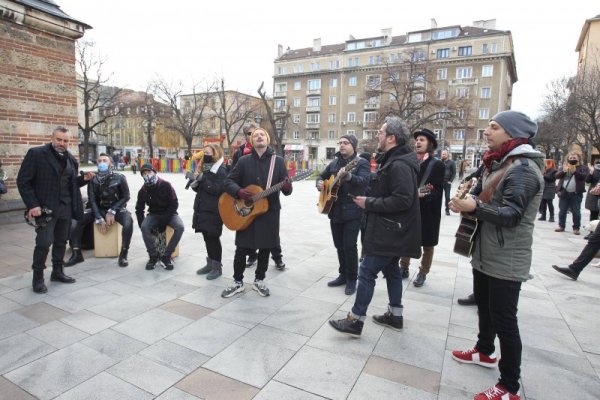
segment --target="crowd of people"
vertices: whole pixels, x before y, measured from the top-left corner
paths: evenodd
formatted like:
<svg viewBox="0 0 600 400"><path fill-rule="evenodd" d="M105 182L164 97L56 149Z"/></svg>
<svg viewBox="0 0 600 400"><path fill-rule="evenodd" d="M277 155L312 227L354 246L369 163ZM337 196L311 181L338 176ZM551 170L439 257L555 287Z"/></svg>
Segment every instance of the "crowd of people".
<svg viewBox="0 0 600 400"><path fill-rule="evenodd" d="M458 176L466 181L475 175L479 180L468 196L451 196L450 192L458 167L444 148L439 159L434 156L438 146L435 134L426 128L411 133L403 120L393 116L387 117L377 134L376 170L372 172L369 160L359 156L357 138L353 135L341 135L334 159L317 177L316 188L322 195L334 190L335 196L326 209L339 265L337 277L326 284L330 287L343 287L346 295L355 295L354 303L346 318L329 321L332 329L355 336L361 336L378 274L382 272L388 292L387 312L372 317L375 323L397 331L403 329L402 279L409 276L410 258L420 259L420 268L412 284L418 288L425 284L438 242L442 209L471 216L479 221L471 257L473 293L458 303L476 305L478 313L478 340L471 349L452 351L455 361L498 368L501 376L494 386L476 395L475 399L518 399L522 347L517 320L517 306L522 283L530 278L534 220L554 220L553 198L559 194L558 232L565 232L567 210L573 214L573 234L579 234L581 219L579 211L586 182L596 185L600 180L600 163L584 166L578 153L570 153L561 169L535 149L532 141L538 126L525 114L508 110L493 116L485 132L489 148L475 174L464 177L468 164L459 160ZM243 229L236 229L233 282L220 293L228 299L245 291L244 272L256 264L252 288L262 297L271 295L265 281L270 255L279 271L285 269L279 234L281 205L278 196L292 194L293 186L283 159L272 150L268 131L252 125L244 128L246 143L235 152L230 168L225 165L223 149L214 143L203 147L199 166L189 177L189 186L196 194L193 209L192 230L202 234L207 254L206 265L196 271L210 280L222 276L222 230L228 211L248 220ZM37 228L33 259L33 292L47 293L44 277L47 256L52 247L52 280L72 285L76 280L65 274L65 268L85 261L81 250L82 234L87 225L94 223L102 235L119 222L123 239L117 262L120 267L127 267L134 221L126 206L131 197L126 177L115 171L112 157L101 153L96 160L97 171L79 174L78 162L67 149L72 135L64 126L53 130L49 144L30 149L25 156L16 183L27 210L26 219ZM166 270L174 270L172 255L184 231L184 223L177 213L179 205L176 190L148 163L139 168L144 184L137 194L135 214L148 256L145 270L153 270L159 262ZM553 266L556 270L574 280L600 249L600 224L591 235L581 255L567 268ZM585 201L593 219L598 219L598 194L589 194ZM163 249L158 249L156 237L171 226L173 232ZM257 213L252 206L264 191L269 207ZM219 199L228 195L236 205L226 212L220 210ZM87 185L88 201L83 205L80 188ZM496 357L494 341L498 337L502 356ZM70 260L64 261L67 241L72 249ZM361 254L358 250L358 233L361 232Z"/></svg>

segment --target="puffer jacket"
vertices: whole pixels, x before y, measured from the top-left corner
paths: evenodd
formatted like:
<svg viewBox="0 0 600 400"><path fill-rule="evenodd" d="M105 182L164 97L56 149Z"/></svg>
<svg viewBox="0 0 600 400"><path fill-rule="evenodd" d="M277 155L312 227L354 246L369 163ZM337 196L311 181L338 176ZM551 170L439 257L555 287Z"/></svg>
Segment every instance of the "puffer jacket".
<svg viewBox="0 0 600 400"><path fill-rule="evenodd" d="M543 155L526 143L514 149L500 162L493 162L490 172L486 171L474 194L480 194L501 170L502 164L508 157L516 156L507 162L511 163L506 170L495 189L489 202L485 203L479 201L473 214L479 220L479 232L475 240L475 246L471 262L473 268L485 274L499 279L524 282L529 278L532 254L533 230L544 186L542 174L543 166Z"/></svg>
<svg viewBox="0 0 600 400"><path fill-rule="evenodd" d="M409 145L392 147L382 158L381 165L370 185L370 194L365 203L365 210L366 222L363 245L363 254L368 255L420 258L421 254L421 221L418 192L417 175L419 168L416 155Z"/></svg>

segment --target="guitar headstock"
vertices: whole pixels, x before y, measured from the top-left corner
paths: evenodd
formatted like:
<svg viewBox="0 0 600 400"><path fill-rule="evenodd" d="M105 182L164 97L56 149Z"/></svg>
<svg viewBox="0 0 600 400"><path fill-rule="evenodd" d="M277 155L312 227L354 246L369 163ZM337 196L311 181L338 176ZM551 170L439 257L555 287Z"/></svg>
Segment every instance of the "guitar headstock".
<svg viewBox="0 0 600 400"><path fill-rule="evenodd" d="M346 172L350 172L357 167L360 160L358 157L348 163L343 169Z"/></svg>
<svg viewBox="0 0 600 400"><path fill-rule="evenodd" d="M478 182L478 180L475 176L468 181L460 185L457 192L457 196L461 199L465 198L470 192L476 186Z"/></svg>

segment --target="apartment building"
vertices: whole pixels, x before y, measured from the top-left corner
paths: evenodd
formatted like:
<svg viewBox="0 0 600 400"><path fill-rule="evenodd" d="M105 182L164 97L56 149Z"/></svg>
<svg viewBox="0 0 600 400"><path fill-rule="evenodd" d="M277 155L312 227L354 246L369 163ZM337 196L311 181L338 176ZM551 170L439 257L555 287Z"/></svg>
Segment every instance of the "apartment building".
<svg viewBox="0 0 600 400"><path fill-rule="evenodd" d="M598 15L585 21L576 45L576 52L578 52L578 76L581 80L587 71L600 67L600 15Z"/></svg>
<svg viewBox="0 0 600 400"><path fill-rule="evenodd" d="M409 121L412 127L427 127L437 134L441 146L450 150L455 158L467 157L476 166L486 147L482 132L495 112L510 109L513 84L518 81L511 32L495 29L495 20L477 21L471 26L454 26L438 27L433 19L431 28L396 36L392 36L392 29L383 29L380 36L359 39L351 37L343 43L322 46L321 39L315 39L311 48L285 50L279 45L278 56L274 63L274 113L285 113L289 105L289 119L284 133L285 157L323 162L333 159L339 137L345 134L354 134L359 140L359 145L371 150L376 132L384 117L392 113L398 114ZM408 93L410 100L403 99Z"/></svg>

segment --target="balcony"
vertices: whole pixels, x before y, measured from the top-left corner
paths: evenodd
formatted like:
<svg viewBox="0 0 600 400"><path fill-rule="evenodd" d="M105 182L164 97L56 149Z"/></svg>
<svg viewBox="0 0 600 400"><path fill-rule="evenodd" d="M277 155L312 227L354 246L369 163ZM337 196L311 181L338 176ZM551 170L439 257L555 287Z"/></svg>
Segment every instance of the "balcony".
<svg viewBox="0 0 600 400"><path fill-rule="evenodd" d="M321 95L321 90L320 88L318 89L310 89L306 91L306 95L308 96Z"/></svg>
<svg viewBox="0 0 600 400"><path fill-rule="evenodd" d="M379 102L375 103L367 102L365 103L364 104L364 110L371 110L378 109L380 108L380 104Z"/></svg>
<svg viewBox="0 0 600 400"><path fill-rule="evenodd" d="M308 145L315 145L320 143L320 138L316 137L307 137L305 140Z"/></svg>
<svg viewBox="0 0 600 400"><path fill-rule="evenodd" d="M285 106L281 106L279 107L275 107L273 110L274 113L285 113L287 111L287 107Z"/></svg>
<svg viewBox="0 0 600 400"><path fill-rule="evenodd" d="M305 129L320 129L320 123L309 123L307 122L305 126Z"/></svg>
<svg viewBox="0 0 600 400"><path fill-rule="evenodd" d="M320 112L320 106L307 106L306 108L306 112Z"/></svg>
<svg viewBox="0 0 600 400"><path fill-rule="evenodd" d="M275 98L280 97L287 97L287 91L276 91L275 90L274 95Z"/></svg>
<svg viewBox="0 0 600 400"><path fill-rule="evenodd" d="M478 83L478 79L476 78L465 78L461 79L455 79L449 80L448 86L455 86L460 85L464 86L477 85Z"/></svg>

